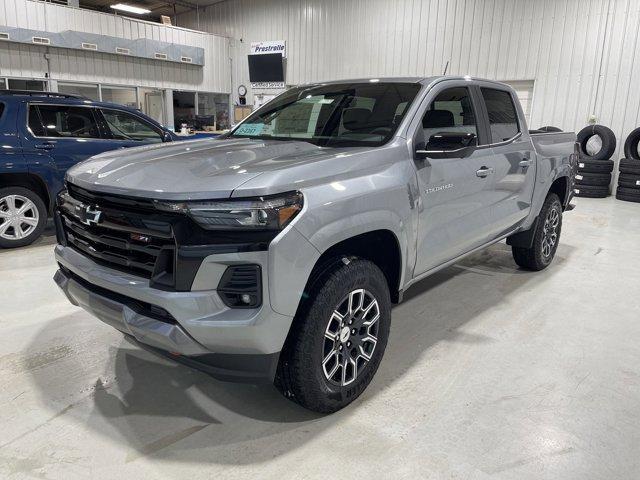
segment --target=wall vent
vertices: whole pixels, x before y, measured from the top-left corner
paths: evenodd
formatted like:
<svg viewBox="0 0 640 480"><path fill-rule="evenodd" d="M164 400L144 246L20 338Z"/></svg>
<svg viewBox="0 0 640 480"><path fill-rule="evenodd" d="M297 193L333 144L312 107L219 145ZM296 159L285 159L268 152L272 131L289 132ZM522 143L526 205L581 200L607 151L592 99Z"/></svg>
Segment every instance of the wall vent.
<svg viewBox="0 0 640 480"><path fill-rule="evenodd" d="M186 63L193 63L193 59L190 57L185 56L181 56L181 62Z"/></svg>
<svg viewBox="0 0 640 480"><path fill-rule="evenodd" d="M45 45L49 45L51 43L49 38L43 37L39 37L36 36L32 37L32 43L37 44Z"/></svg>
<svg viewBox="0 0 640 480"><path fill-rule="evenodd" d="M0 32L0 40L9 40L10 38L9 34L4 32Z"/></svg>
<svg viewBox="0 0 640 480"><path fill-rule="evenodd" d="M163 60L167 60L168 58L167 54L163 53L155 53L154 55L155 59Z"/></svg>
<svg viewBox="0 0 640 480"><path fill-rule="evenodd" d="M130 49L121 47L116 47L115 52L118 54L129 55L130 53Z"/></svg>
<svg viewBox="0 0 640 480"><path fill-rule="evenodd" d="M82 49L92 50L97 51L98 47L97 48L97 44L83 42L82 45Z"/></svg>

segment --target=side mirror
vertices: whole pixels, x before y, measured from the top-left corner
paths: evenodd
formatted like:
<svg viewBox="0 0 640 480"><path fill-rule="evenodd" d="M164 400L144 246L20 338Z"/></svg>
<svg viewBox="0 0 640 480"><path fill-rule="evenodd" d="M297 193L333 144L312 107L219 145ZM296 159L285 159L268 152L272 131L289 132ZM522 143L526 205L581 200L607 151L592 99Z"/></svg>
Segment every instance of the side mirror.
<svg viewBox="0 0 640 480"><path fill-rule="evenodd" d="M164 142L169 142L173 141L173 138L170 132L166 131L163 133L162 140Z"/></svg>
<svg viewBox="0 0 640 480"><path fill-rule="evenodd" d="M475 133L453 132L442 132L431 136L424 150L415 150L419 158L464 158L471 155L477 145L477 137Z"/></svg>

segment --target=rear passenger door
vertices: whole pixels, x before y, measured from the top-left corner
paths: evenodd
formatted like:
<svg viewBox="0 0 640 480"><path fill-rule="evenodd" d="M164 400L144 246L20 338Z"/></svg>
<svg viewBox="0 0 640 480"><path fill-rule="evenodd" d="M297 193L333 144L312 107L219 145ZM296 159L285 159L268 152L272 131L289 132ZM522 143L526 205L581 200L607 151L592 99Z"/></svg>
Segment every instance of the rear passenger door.
<svg viewBox="0 0 640 480"><path fill-rule="evenodd" d="M535 181L535 157L519 103L510 89L485 82L479 87L486 122L489 127L490 140L494 155L494 179L495 197L493 201L494 217L498 235L505 233L515 227L527 217L530 211Z"/></svg>
<svg viewBox="0 0 640 480"><path fill-rule="evenodd" d="M452 151L449 158L420 157L416 152L415 162L420 191L416 265L414 275L420 275L485 243L494 234L492 203L494 196L493 168L494 162L492 149L488 145L487 131L483 123L478 92L466 81L448 81L434 87L424 100L419 119L413 121L412 126L415 130L413 142L416 150L439 151ZM457 153L461 145L447 145L447 138L461 138L468 136L469 149L464 153Z"/></svg>

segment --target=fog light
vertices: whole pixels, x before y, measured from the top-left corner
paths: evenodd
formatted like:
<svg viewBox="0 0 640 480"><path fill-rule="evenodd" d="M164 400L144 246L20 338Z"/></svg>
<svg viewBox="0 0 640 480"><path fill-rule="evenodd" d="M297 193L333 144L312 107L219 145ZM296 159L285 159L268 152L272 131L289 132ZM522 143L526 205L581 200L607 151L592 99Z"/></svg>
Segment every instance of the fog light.
<svg viewBox="0 0 640 480"><path fill-rule="evenodd" d="M227 268L220 281L217 291L223 301L228 307L235 308L256 308L261 305L262 297L262 293L261 270L259 265L232 265Z"/></svg>

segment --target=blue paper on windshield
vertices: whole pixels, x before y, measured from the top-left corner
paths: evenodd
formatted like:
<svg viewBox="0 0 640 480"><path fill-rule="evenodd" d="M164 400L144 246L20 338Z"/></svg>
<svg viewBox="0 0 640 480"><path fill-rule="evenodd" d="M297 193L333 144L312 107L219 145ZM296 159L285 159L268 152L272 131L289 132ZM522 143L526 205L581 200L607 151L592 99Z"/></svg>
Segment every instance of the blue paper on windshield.
<svg viewBox="0 0 640 480"><path fill-rule="evenodd" d="M241 125L240 125L238 129L233 133L240 135L260 135L264 127L263 123L258 124L246 123Z"/></svg>

